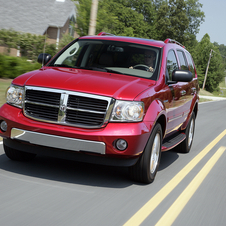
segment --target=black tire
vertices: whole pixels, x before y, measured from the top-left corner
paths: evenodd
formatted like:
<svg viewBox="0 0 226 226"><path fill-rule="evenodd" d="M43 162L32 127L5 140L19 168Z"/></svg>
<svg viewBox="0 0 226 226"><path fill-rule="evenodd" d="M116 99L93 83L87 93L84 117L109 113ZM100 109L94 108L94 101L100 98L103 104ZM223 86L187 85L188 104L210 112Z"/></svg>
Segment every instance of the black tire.
<svg viewBox="0 0 226 226"><path fill-rule="evenodd" d="M194 112L192 112L189 123L188 124L186 130L185 128L186 139L182 142L176 147L175 148L176 151L182 153L189 153L193 142L195 127L195 116Z"/></svg>
<svg viewBox="0 0 226 226"><path fill-rule="evenodd" d="M14 149L9 147L4 144L4 140L3 142L4 150L7 157L12 160L17 161L28 161L33 160L36 156L36 154L30 153L25 152Z"/></svg>
<svg viewBox="0 0 226 226"><path fill-rule="evenodd" d="M130 167L129 170L130 177L134 180L140 182L145 183L149 183L153 182L157 172L159 165L161 156L162 138L162 131L161 124L157 123L154 128L149 139L145 148L141 156L135 165Z"/></svg>

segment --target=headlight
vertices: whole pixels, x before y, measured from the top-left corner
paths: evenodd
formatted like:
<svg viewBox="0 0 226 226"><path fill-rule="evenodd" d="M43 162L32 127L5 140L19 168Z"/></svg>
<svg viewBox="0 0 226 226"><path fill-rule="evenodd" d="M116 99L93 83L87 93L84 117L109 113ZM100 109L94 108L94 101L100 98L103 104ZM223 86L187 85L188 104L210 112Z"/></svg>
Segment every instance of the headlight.
<svg viewBox="0 0 226 226"><path fill-rule="evenodd" d="M24 88L19 86L16 86L11 84L11 86L7 89L6 94L6 99L7 103L11 104L20 108L22 108L24 92Z"/></svg>
<svg viewBox="0 0 226 226"><path fill-rule="evenodd" d="M144 113L144 104L143 102L127 101L121 101L117 100L115 104L112 112L111 121L120 121L124 122L129 121L142 121Z"/></svg>

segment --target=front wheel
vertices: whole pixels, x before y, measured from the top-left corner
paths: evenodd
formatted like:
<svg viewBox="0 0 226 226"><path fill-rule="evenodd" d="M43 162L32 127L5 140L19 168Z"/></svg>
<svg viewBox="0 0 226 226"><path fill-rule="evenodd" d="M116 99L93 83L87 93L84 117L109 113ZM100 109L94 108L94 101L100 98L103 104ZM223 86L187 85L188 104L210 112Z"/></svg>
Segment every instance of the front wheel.
<svg viewBox="0 0 226 226"><path fill-rule="evenodd" d="M161 124L157 123L154 128L149 139L144 151L138 161L135 165L130 167L129 170L130 175L132 179L143 183L149 183L153 182L157 172L160 161L161 156L162 138L162 131Z"/></svg>
<svg viewBox="0 0 226 226"><path fill-rule="evenodd" d="M17 150L7 146L7 145L4 144L4 140L3 139L3 144L5 153L8 158L12 160L19 161L29 161L35 158L36 156L36 154L30 153L25 152Z"/></svg>

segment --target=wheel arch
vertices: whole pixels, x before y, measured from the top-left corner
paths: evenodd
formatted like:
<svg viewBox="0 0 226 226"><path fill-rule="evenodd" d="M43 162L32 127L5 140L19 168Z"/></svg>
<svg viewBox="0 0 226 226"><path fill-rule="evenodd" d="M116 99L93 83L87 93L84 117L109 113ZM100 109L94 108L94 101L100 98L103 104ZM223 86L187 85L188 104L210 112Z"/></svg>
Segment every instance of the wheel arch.
<svg viewBox="0 0 226 226"><path fill-rule="evenodd" d="M163 138L166 130L166 121L167 119L166 114L166 110L164 105L161 100L157 99L155 99L150 105L146 113L144 118L144 122L146 122L151 125L150 132L150 136L153 129L157 122L158 123L160 124L162 128L162 132L163 136Z"/></svg>
<svg viewBox="0 0 226 226"><path fill-rule="evenodd" d="M193 110L193 111L195 115L195 119L197 117L198 109L198 102L196 102L194 107Z"/></svg>
<svg viewBox="0 0 226 226"><path fill-rule="evenodd" d="M181 127L181 130L185 130L190 120L190 118L193 112L194 112L195 118L196 119L198 111L198 102L197 100L193 106L193 108L191 108L191 110L186 120Z"/></svg>
<svg viewBox="0 0 226 226"><path fill-rule="evenodd" d="M164 114L161 114L157 120L156 123L159 123L161 125L162 129L162 132L163 138L166 130L166 118Z"/></svg>

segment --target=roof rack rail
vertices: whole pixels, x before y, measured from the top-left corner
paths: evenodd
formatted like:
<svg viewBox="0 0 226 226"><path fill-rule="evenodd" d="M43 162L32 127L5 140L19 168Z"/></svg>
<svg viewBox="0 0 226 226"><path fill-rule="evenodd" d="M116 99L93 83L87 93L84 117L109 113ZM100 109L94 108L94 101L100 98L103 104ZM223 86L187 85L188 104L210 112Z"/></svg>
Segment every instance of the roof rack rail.
<svg viewBox="0 0 226 226"><path fill-rule="evenodd" d="M114 36L116 35L104 32L101 32L97 35L100 36Z"/></svg>
<svg viewBox="0 0 226 226"><path fill-rule="evenodd" d="M172 39L169 39L169 38L164 41L165 44L170 43L174 43L186 49L185 46L178 42Z"/></svg>

